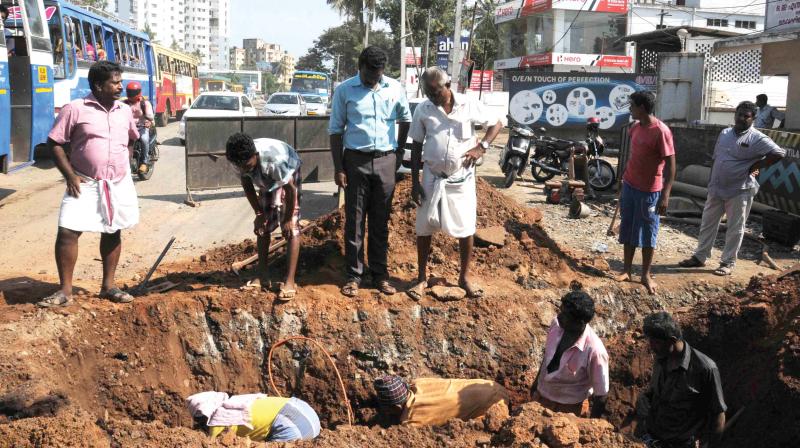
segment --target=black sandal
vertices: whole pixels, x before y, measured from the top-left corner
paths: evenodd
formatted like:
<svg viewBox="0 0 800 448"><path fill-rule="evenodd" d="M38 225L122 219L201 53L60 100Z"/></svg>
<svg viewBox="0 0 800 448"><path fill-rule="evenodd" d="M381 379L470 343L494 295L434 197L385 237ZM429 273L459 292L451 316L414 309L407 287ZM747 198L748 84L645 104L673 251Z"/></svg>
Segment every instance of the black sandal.
<svg viewBox="0 0 800 448"><path fill-rule="evenodd" d="M358 296L359 288L359 284L354 281L348 281L341 289L341 293L348 297L354 297Z"/></svg>

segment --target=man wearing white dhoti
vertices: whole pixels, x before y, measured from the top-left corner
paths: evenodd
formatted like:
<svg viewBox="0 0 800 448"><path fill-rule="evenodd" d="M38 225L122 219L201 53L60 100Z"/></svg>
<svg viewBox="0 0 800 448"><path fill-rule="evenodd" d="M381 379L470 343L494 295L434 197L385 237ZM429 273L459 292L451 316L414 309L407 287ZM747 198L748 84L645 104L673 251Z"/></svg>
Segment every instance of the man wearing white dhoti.
<svg viewBox="0 0 800 448"><path fill-rule="evenodd" d="M133 143L139 136L130 108L119 100L122 90L122 69L117 63L101 60L90 67L88 78L92 93L83 99L74 100L62 108L49 135L48 142L59 170L65 178L67 188L62 201L55 250L61 289L36 304L43 307L62 306L71 302L73 273L78 253L78 240L82 232L101 232L100 250L103 266L103 279L100 297L119 303L126 303L133 300L132 296L115 286L115 273L121 252L121 230L137 225L139 218L138 202L130 171L129 152ZM69 143L69 152L63 147Z"/></svg>
<svg viewBox="0 0 800 448"><path fill-rule="evenodd" d="M427 100L420 104L415 111L409 134L413 141L412 150L412 199L418 206L416 224L418 251L418 282L406 293L417 301L421 298L427 285L427 265L433 233L439 230L459 239L460 255L460 275L458 283L467 293L470 298L481 298L484 292L470 280L469 272L476 222L475 164L483 155L502 128L501 121L492 118L480 102L451 90L448 75L438 67L432 67L425 70L421 78ZM480 143L474 133L475 124L491 125ZM420 161L424 162L422 180L418 181Z"/></svg>

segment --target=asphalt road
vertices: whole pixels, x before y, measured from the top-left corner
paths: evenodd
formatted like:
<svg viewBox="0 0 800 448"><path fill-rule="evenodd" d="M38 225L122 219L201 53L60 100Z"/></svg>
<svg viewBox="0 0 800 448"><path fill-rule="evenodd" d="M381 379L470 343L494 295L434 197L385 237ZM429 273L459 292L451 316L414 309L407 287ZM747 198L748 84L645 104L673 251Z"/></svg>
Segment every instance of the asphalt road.
<svg viewBox="0 0 800 448"><path fill-rule="evenodd" d="M253 213L240 188L193 193L193 198L200 203L199 207L186 206L184 151L177 138L177 122L159 129L160 156L151 180L136 183L140 209L140 223L132 229L123 232L123 251L117 277L124 282L148 269L172 235L177 239L164 262L199 256L212 247L238 242L253 237L252 227ZM53 251L60 204L65 188L64 179L49 160L10 175L0 175L0 285L0 290L16 282L57 282L58 278ZM75 273L75 284L91 292L98 291L102 272L98 249L100 234L84 234L80 240L80 251ZM312 219L336 207L335 184L329 182L303 185L303 218Z"/></svg>

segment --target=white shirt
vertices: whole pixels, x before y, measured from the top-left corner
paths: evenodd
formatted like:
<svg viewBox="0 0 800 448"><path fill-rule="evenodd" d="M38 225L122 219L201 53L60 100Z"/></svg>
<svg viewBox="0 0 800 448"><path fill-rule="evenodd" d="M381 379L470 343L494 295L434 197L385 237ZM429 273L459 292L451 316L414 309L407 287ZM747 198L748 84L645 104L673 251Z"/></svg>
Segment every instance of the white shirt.
<svg viewBox="0 0 800 448"><path fill-rule="evenodd" d="M775 119L782 121L785 119L785 114L779 111L775 107L768 105L759 108L756 115L754 122L754 126L757 128L773 128Z"/></svg>
<svg viewBox="0 0 800 448"><path fill-rule="evenodd" d="M474 133L474 124L494 124L496 120L479 101L453 91L454 105L450 114L446 113L443 107L436 105L429 100L424 101L416 108L409 134L414 142L423 142L423 162L436 175L451 178L465 178L470 172L463 168L463 155L477 145L477 139Z"/></svg>
<svg viewBox="0 0 800 448"><path fill-rule="evenodd" d="M750 174L750 167L770 154L782 157L786 156L786 151L775 143L768 137L754 127L751 127L742 134L737 134L733 127L723 129L718 137L713 156L713 164L708 189L708 197L718 197L725 200L730 199L749 189L754 196L760 186L755 177Z"/></svg>

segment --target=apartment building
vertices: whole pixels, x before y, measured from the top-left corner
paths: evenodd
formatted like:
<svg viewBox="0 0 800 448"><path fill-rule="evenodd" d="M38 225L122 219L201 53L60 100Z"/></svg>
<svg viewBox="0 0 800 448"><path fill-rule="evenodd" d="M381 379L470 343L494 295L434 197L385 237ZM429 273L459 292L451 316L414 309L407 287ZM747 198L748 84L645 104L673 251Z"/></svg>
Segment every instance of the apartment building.
<svg viewBox="0 0 800 448"><path fill-rule="evenodd" d="M234 47L229 48L229 69L234 70L241 70L245 66L246 56L246 52L244 48Z"/></svg>

